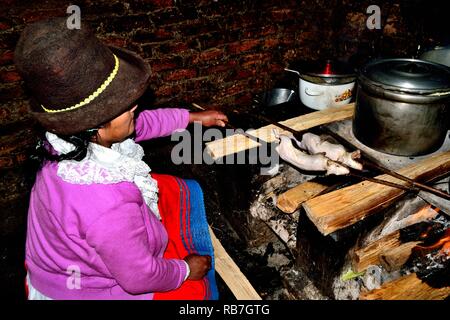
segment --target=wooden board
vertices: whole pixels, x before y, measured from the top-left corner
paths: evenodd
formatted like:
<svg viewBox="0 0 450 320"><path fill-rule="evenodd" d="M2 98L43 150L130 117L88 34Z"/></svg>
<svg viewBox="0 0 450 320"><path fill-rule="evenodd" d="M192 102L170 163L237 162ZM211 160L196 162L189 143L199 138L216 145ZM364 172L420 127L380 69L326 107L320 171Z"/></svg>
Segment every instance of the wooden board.
<svg viewBox="0 0 450 320"><path fill-rule="evenodd" d="M354 108L354 103L339 107L313 112L308 114L282 121L280 123L298 131L306 130L318 126L325 124L350 118L353 116ZM206 144L206 150L213 159L218 159L228 155L236 153L256 147L261 144L241 134L236 134L225 138L207 143ZM255 130L249 130L247 133L268 143L275 141L275 137L272 130L277 128L280 133L287 133L274 125L268 125Z"/></svg>
<svg viewBox="0 0 450 320"><path fill-rule="evenodd" d="M316 182L310 181L302 183L291 189L279 195L277 199L277 207L281 210L286 213L292 213L300 207L302 203L314 197L327 188L327 186L321 184Z"/></svg>
<svg viewBox="0 0 450 320"><path fill-rule="evenodd" d="M450 287L434 288L430 286L418 278L416 274L413 273L395 280L385 283L378 289L367 292L363 292L360 296L360 300L442 300L450 295Z"/></svg>
<svg viewBox="0 0 450 320"><path fill-rule="evenodd" d="M315 225L322 234L327 235L335 231L349 226L386 207L405 193L403 190L371 182L364 181L357 184L316 197L305 202L303 206L309 218ZM412 164L397 171L399 173L417 181L426 182L438 177L448 174L450 171L450 151L428 157L417 163ZM407 183L387 175L381 175L376 178L405 185Z"/></svg>
<svg viewBox="0 0 450 320"><path fill-rule="evenodd" d="M215 260L215 269L220 276L224 281L235 296L237 300L262 300L259 295L239 268L231 258L213 232L211 228L209 228L211 238L214 250Z"/></svg>

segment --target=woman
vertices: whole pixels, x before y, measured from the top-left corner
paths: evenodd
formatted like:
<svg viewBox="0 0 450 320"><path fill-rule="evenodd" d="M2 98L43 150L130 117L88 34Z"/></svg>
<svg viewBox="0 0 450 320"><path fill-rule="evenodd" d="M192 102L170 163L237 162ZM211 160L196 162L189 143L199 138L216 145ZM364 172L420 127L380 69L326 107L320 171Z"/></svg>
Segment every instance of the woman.
<svg viewBox="0 0 450 320"><path fill-rule="evenodd" d="M27 285L30 299L198 299L218 298L214 277L212 249L209 237L200 188L195 182L162 175L150 175L150 168L142 161L143 149L136 142L168 135L178 129L185 129L189 122L199 121L204 125L225 125L226 116L216 111L191 113L183 109L162 109L141 112L135 121L136 100L146 91L150 76L149 66L137 55L127 50L103 45L85 25L80 29L68 29L64 17L34 23L25 28L18 42L15 53L16 66L32 94L30 112L46 130L44 142L36 149L44 158L31 193L26 244Z"/></svg>

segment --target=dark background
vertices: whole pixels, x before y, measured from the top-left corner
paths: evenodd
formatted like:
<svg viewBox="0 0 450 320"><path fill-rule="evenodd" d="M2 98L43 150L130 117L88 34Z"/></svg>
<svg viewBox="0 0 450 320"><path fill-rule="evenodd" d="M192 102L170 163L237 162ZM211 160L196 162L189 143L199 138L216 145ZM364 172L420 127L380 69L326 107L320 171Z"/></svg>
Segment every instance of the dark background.
<svg viewBox="0 0 450 320"><path fill-rule="evenodd" d="M152 88L155 93L154 107L187 107L193 102L226 112L228 108L243 108L250 105L255 94L272 87L285 76L283 68L300 59L334 58L360 64L370 58L391 56L412 57L417 55L418 44L423 49L449 40L447 11L443 1L423 0L395 1L306 0L264 1L249 0L231 1L196 0L76 1L36 1L2 0L0 4L0 286L0 295L10 299L24 299L23 280L25 273L23 266L27 207L34 174L28 165L27 155L36 143L36 125L27 113L28 100L20 78L13 64L13 52L21 31L26 24L52 16L68 16L65 9L72 3L81 7L81 21L92 25L101 39L108 43L134 50L147 60L153 69ZM381 29L370 30L366 27L367 7L373 3L381 7Z"/></svg>

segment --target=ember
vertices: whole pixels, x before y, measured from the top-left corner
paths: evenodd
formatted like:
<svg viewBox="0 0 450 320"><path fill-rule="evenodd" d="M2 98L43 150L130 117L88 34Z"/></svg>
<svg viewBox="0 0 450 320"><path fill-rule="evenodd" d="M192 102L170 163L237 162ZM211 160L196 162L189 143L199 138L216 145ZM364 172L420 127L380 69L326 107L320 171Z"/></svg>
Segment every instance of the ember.
<svg viewBox="0 0 450 320"><path fill-rule="evenodd" d="M421 232L420 237L422 243L413 248L411 256L407 264L410 268L410 270L417 273L418 278L435 288L441 288L450 285L450 231L449 222L442 216L437 218L433 224L428 226L425 231Z"/></svg>

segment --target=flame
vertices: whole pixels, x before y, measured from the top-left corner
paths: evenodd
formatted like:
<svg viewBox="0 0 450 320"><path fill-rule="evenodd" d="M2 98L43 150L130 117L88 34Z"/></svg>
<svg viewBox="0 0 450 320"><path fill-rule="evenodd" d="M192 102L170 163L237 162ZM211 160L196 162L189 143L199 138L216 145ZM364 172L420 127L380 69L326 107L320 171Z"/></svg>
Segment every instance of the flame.
<svg viewBox="0 0 450 320"><path fill-rule="evenodd" d="M418 245L417 247L420 249L428 251L432 251L441 248L440 253L442 254L449 255L450 257L450 228L447 228L442 237L435 243L429 246L422 246ZM426 237L426 233L425 231L425 235Z"/></svg>

